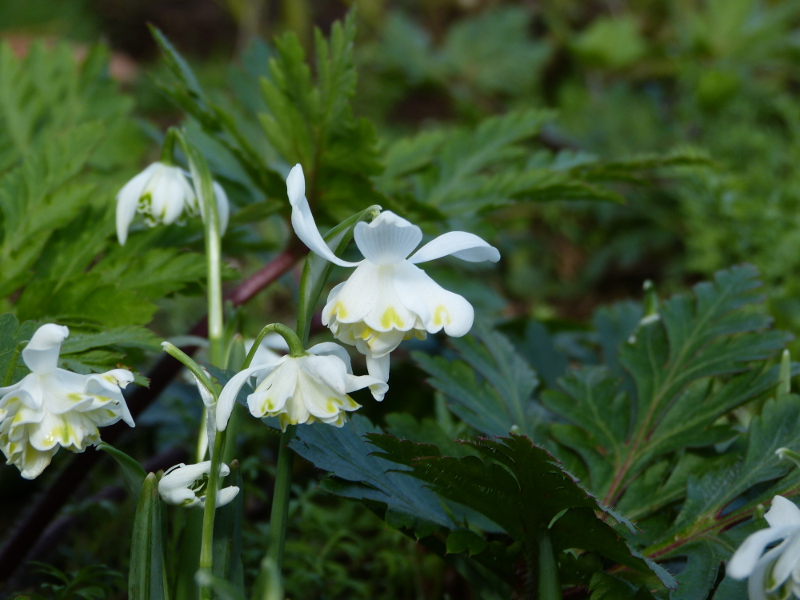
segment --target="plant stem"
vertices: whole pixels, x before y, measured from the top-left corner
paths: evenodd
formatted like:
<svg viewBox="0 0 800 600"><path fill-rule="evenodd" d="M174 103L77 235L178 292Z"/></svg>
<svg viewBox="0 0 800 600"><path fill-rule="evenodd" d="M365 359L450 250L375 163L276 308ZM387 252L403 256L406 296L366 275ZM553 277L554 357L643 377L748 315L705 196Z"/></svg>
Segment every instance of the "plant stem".
<svg viewBox="0 0 800 600"><path fill-rule="evenodd" d="M211 572L213 565L213 538L217 491L219 487L219 472L225 445L225 431L217 432L214 445L214 450L212 454L208 485L207 485L203 519L199 569ZM210 586L200 585L200 600L212 600L212 590Z"/></svg>
<svg viewBox="0 0 800 600"><path fill-rule="evenodd" d="M276 563L278 572L281 571L283 559L285 538L288 518L288 509L292 475L293 451L288 447L296 432L296 425L288 425L286 429L281 435L277 467L277 471L270 522L268 557Z"/></svg>
<svg viewBox="0 0 800 600"><path fill-rule="evenodd" d="M562 592L558 574L558 566L548 529L543 528L540 532L539 538L538 569L538 600L562 600Z"/></svg>
<svg viewBox="0 0 800 600"><path fill-rule="evenodd" d="M2 387L6 387L11 385L18 361L20 355L22 351L27 345L28 341L26 340L17 344L13 352L9 362L8 368L2 383Z"/></svg>

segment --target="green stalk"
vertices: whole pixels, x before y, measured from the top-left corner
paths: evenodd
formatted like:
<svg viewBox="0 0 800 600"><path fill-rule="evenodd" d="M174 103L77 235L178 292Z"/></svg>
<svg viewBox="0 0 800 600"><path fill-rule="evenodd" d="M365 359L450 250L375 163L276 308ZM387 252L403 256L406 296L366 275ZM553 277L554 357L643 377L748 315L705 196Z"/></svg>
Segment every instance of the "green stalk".
<svg viewBox="0 0 800 600"><path fill-rule="evenodd" d="M207 488L203 519L199 568L211 573L213 566L213 538L217 491L219 487L219 472L225 445L226 432L217 432L211 462L211 468ZM212 600L212 587L200 584L200 600Z"/></svg>
<svg viewBox="0 0 800 600"><path fill-rule="evenodd" d="M552 543L548 529L543 528L540 532L539 539L538 568L538 600L562 600L561 586L559 581L558 566Z"/></svg>
<svg viewBox="0 0 800 600"><path fill-rule="evenodd" d="M289 355L295 358L306 355L303 345L295 332L288 327L278 323L273 323L264 327L259 333L246 357L242 366L242 370L249 367L261 343L268 333L273 332L279 333L284 339L289 347Z"/></svg>
<svg viewBox="0 0 800 600"><path fill-rule="evenodd" d="M279 573L282 568L286 531L287 527L289 502L291 483L292 467L294 452L289 448L289 444L295 436L297 425L288 425L286 429L281 436L278 456L277 471L270 522L269 541L267 556L275 562Z"/></svg>

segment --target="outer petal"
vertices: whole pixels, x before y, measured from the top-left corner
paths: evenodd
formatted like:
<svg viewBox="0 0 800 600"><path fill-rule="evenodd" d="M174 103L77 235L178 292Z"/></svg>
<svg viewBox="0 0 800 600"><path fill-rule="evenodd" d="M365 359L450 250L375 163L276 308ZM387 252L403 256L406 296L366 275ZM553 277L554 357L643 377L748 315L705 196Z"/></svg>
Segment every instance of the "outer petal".
<svg viewBox="0 0 800 600"><path fill-rule="evenodd" d="M380 379L369 375L363 376L349 376L348 378L346 391L349 393L367 387L369 387L374 398L381 402L389 388L388 384Z"/></svg>
<svg viewBox="0 0 800 600"><path fill-rule="evenodd" d="M22 351L23 360L30 370L37 375L53 372L57 367L58 360L61 344L69 335L69 328L50 323L43 325L35 332L27 346Z"/></svg>
<svg viewBox="0 0 800 600"><path fill-rule="evenodd" d="M388 354L379 357L375 357L370 353L366 355L366 362L369 375L374 377L382 381L388 382L390 371L390 360ZM381 401L383 397L382 393L380 398L375 395L375 392L372 393L376 400Z"/></svg>
<svg viewBox="0 0 800 600"><path fill-rule="evenodd" d="M216 201L219 220L220 230L221 234L225 234L228 224L230 211L228 198L224 190L221 185L214 181L213 184L214 193Z"/></svg>
<svg viewBox="0 0 800 600"><path fill-rule="evenodd" d="M497 262L500 257L499 251L476 235L466 232L455 231L446 233L436 238L419 249L414 255L410 257L409 261L415 264L432 260L448 255L452 255L468 262L481 262L486 261Z"/></svg>
<svg viewBox="0 0 800 600"><path fill-rule="evenodd" d="M727 574L734 579L740 580L751 576L765 548L770 544L793 534L796 530L791 527L786 528L770 528L758 531L747 538L737 550L727 564L726 569Z"/></svg>
<svg viewBox="0 0 800 600"><path fill-rule="evenodd" d="M254 366L237 373L234 377L230 379L221 392L218 399L216 412L217 430L221 432L225 430L237 396L240 390L251 376L261 371L270 372L279 366L286 359L284 358L276 362Z"/></svg>
<svg viewBox="0 0 800 600"><path fill-rule="evenodd" d="M771 577L773 584L769 591L774 591L783 585L800 563L800 527L788 540L783 544L784 548L780 556L777 560L772 570Z"/></svg>
<svg viewBox="0 0 800 600"><path fill-rule="evenodd" d="M395 264L402 261L418 246L422 239L422 233L421 229L404 219L389 211L384 211L369 224L361 222L356 225L354 232L354 236L357 246L366 259L373 263L381 265Z"/></svg>
<svg viewBox="0 0 800 600"><path fill-rule="evenodd" d="M329 261L340 266L353 267L359 264L341 260L333 253L325 242L315 223L307 200L305 196L305 182L301 165L297 164L291 171L287 179L287 192L292 208L292 214L291 219L294 230L297 235L310 250Z"/></svg>
<svg viewBox="0 0 800 600"><path fill-rule="evenodd" d="M347 368L345 364L338 356L334 355L321 356L315 355L311 355L297 359L299 367L310 377L315 381L333 390L339 394L346 394L346 385Z"/></svg>
<svg viewBox="0 0 800 600"><path fill-rule="evenodd" d="M785 544L782 544L772 549L759 559L753 567L748 582L748 590L749 600L769 600L766 594L767 574L773 563L784 550Z"/></svg>
<svg viewBox="0 0 800 600"><path fill-rule="evenodd" d="M344 323L352 323L363 320L370 312L378 301L378 288L376 284L380 273L381 267L368 261L363 261L350 276L348 280L334 287L331 291L322 312L322 323L327 325L335 320Z"/></svg>
<svg viewBox="0 0 800 600"><path fill-rule="evenodd" d="M771 527L800 526L800 510L792 501L778 495L773 498L770 510L765 514L765 518Z"/></svg>
<svg viewBox="0 0 800 600"><path fill-rule="evenodd" d="M464 336L472 326L474 318L474 309L463 297L444 289L423 271L408 261L395 267L395 288L402 303L411 311L419 316L426 330L431 333L437 332L443 328L447 334L456 337Z"/></svg>
<svg viewBox="0 0 800 600"><path fill-rule="evenodd" d="M239 488L236 486L230 486L225 488L224 488L217 492L216 504L216 508L221 507L229 503L236 497L239 492Z"/></svg>
<svg viewBox="0 0 800 600"><path fill-rule="evenodd" d="M350 357L347 351L341 346L333 342L324 342L311 347L307 351L311 354L321 356L336 356L344 363L348 374L353 374Z"/></svg>
<svg viewBox="0 0 800 600"><path fill-rule="evenodd" d="M120 191L117 195L116 222L118 239L121 245L125 244L127 237L129 227L135 215L138 205L139 200L142 195L143 191L153 172L160 163L154 163L149 166L143 171L130 180Z"/></svg>

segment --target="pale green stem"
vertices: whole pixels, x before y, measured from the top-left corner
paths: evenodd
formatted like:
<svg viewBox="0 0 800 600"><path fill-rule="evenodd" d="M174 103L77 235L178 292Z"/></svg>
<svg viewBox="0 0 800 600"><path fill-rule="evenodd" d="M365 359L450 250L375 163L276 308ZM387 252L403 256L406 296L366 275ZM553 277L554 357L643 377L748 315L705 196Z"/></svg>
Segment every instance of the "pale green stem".
<svg viewBox="0 0 800 600"><path fill-rule="evenodd" d="M213 567L213 538L216 504L216 497L219 486L219 472L225 445L226 432L217 431L211 462L211 466L207 488L203 519L199 568L210 573ZM212 590L210 586L200 584L200 600L212 600Z"/></svg>
<svg viewBox="0 0 800 600"><path fill-rule="evenodd" d="M267 556L274 561L279 573L282 568L286 531L287 527L289 499L290 495L293 455L293 451L289 448L289 444L295 436L297 425L288 425L286 429L281 436L278 456L277 471L270 522L268 554Z"/></svg>
<svg viewBox="0 0 800 600"><path fill-rule="evenodd" d="M548 529L543 528L540 532L539 539L538 566L538 600L562 600L561 586L559 581L558 566L552 543Z"/></svg>
<svg viewBox="0 0 800 600"><path fill-rule="evenodd" d="M266 326L260 331L247 355L241 369L245 369L249 367L261 343L268 333L273 332L279 333L284 339L289 347L289 353L291 357L297 357L307 355L302 344L296 333L286 326L278 323L274 323Z"/></svg>

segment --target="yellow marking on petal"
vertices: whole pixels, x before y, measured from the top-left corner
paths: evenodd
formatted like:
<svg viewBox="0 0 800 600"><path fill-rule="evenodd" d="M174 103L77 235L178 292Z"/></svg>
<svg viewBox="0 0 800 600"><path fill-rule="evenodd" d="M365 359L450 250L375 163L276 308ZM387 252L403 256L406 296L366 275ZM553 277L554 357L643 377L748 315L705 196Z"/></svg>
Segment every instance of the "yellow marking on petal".
<svg viewBox="0 0 800 600"><path fill-rule="evenodd" d="M348 313L341 301L337 301L332 310L332 314L338 319L342 319L347 318Z"/></svg>
<svg viewBox="0 0 800 600"><path fill-rule="evenodd" d="M339 406L341 406L341 402L335 398L331 397L327 399L326 406L327 411L331 413L338 411Z"/></svg>
<svg viewBox="0 0 800 600"><path fill-rule="evenodd" d="M68 395L67 393L67 398L72 401L77 402L83 399L83 395L76 393L69 393Z"/></svg>
<svg viewBox="0 0 800 600"><path fill-rule="evenodd" d="M116 416L116 414L113 410L107 409L106 409L105 413L106 411L107 416L112 417Z"/></svg>
<svg viewBox="0 0 800 600"><path fill-rule="evenodd" d="M451 319L449 313L447 309L444 305L439 305L434 312L433 323L437 327L445 324L449 325L451 323Z"/></svg>
<svg viewBox="0 0 800 600"><path fill-rule="evenodd" d="M365 340L369 340L374 334L374 330L365 324L362 323L362 327L361 331L357 335L354 331L354 338L360 338Z"/></svg>
<svg viewBox="0 0 800 600"><path fill-rule="evenodd" d="M380 322L382 327L388 329L395 325L399 328L403 328L405 326L405 322L401 319L395 308L390 306L386 309L381 318Z"/></svg>

